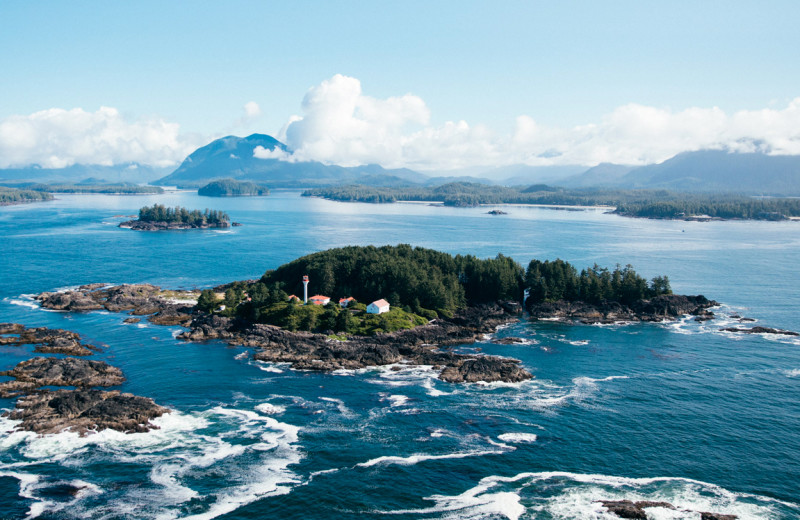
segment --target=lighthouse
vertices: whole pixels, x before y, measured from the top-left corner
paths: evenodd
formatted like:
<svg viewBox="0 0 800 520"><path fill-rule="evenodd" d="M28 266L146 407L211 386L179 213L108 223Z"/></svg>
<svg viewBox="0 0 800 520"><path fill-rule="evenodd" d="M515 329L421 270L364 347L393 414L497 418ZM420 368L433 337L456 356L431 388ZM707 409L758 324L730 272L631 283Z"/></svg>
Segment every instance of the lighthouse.
<svg viewBox="0 0 800 520"><path fill-rule="evenodd" d="M307 303L308 299L308 287L309 279L308 275L304 275L303 277L304 293L304 304Z"/></svg>

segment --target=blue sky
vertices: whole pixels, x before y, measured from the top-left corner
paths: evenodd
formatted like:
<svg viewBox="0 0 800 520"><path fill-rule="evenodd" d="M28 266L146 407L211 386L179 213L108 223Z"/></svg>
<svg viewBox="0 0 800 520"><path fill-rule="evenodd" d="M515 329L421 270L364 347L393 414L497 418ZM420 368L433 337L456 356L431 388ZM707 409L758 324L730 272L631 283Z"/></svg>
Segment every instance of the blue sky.
<svg viewBox="0 0 800 520"><path fill-rule="evenodd" d="M121 125L158 121L177 126L173 137L183 149L230 132L241 135L255 131L278 135L293 115L304 116L302 103L307 91L339 75L359 81L361 95L380 101L410 94L424 102L428 117L410 117L388 132L408 145L414 131L441 138L447 124L467 123L471 139L491 140L495 155L485 159L488 165L509 148L497 143L518 139L521 115L547 131L547 139L534 140L531 154L518 153L514 160L541 163L559 139L579 143L575 128L604 124L621 107L633 105L660 110L674 116L693 109L720 109L730 121L737 113L773 110L782 114L800 94L800 2L648 2L326 2L29 2L8 0L0 4L0 124L14 119L50 109L80 109L92 115L101 107L114 107ZM460 166L446 161L438 165L418 146L410 156L395 153L382 157L387 161L421 167ZM18 162L37 155L9 152L14 143L0 141L0 154L14 155ZM564 161L595 162L602 154L570 156L559 149ZM673 148L629 157L635 162L670 153ZM347 163L343 156L317 156L308 151L305 157ZM58 127L36 128L38 144ZM242 107L250 101L259 106L247 117ZM382 159L376 151L353 160ZM792 146L772 148L784 154L796 150ZM295 131L298 149L308 140ZM765 129L756 129L752 139L761 139ZM695 145L724 140L717 135ZM797 134L782 136L793 143ZM335 142L354 138L348 133Z"/></svg>

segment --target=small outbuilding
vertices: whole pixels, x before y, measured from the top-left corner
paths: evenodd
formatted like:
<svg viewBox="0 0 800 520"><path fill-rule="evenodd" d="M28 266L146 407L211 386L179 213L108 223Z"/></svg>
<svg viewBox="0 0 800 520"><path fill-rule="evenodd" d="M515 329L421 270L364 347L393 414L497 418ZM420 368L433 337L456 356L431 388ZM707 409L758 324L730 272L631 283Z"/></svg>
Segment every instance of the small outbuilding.
<svg viewBox="0 0 800 520"><path fill-rule="evenodd" d="M348 298L343 298L339 299L339 304L342 308L346 308L350 305L349 304L356 300L352 297L346 297Z"/></svg>
<svg viewBox="0 0 800 520"><path fill-rule="evenodd" d="M389 312L390 308L390 304L384 299L380 299L371 303L367 307L367 313L374 314L379 314Z"/></svg>
<svg viewBox="0 0 800 520"><path fill-rule="evenodd" d="M330 297L321 295L314 295L308 299L309 302L315 305L325 305L329 303L330 301Z"/></svg>

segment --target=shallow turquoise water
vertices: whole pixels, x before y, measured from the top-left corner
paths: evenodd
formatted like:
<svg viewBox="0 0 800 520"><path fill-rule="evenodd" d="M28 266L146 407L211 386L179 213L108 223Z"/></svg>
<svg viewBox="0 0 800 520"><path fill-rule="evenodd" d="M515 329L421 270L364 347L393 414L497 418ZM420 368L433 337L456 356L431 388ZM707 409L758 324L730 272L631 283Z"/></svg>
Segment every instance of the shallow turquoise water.
<svg viewBox="0 0 800 520"><path fill-rule="evenodd" d="M3 418L0 428L0 517L83 518L357 518L603 518L597 499L627 498L669 501L682 509L736 513L742 518L798 518L800 513L800 342L793 338L736 336L717 331L733 312L752 317L765 326L798 330L800 224L745 222L690 223L624 219L595 210L577 211L511 207L507 216L486 215L487 208L444 208L417 204L365 205L300 198L296 192L279 192L253 199L211 199L184 192L151 197L61 196L54 202L0 209L0 320L75 330L108 348L99 356L122 368L129 380L121 389L150 397L174 410L154 433L126 435L107 432L81 439L70 434L42 437L12 432L13 423ZM630 263L643 275L669 274L675 292L701 293L722 302L719 322L611 326L568 326L551 322L519 323L497 333L529 339L523 346L475 345L485 352L520 358L537 379L520 385L448 385L427 368L318 374L253 362L247 349L214 343L190 344L174 340L177 328L122 324L125 315L107 313L69 314L39 310L25 294L92 282L149 282L172 288L200 287L252 277L304 254L340 245L405 243L485 257L502 253L518 260L563 258L578 265ZM227 231L140 233L117 229L118 217L154 203L226 210L244 226ZM31 356L26 349L0 349L0 370ZM657 511L659 518L700 518L696 513ZM77 497L62 492L65 481L84 487Z"/></svg>

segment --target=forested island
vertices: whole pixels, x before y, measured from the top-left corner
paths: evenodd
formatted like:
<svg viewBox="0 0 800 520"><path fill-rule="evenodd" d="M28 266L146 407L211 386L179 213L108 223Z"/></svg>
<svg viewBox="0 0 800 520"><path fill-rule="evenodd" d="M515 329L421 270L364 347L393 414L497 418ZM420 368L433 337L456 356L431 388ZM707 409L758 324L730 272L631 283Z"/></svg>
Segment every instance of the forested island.
<svg viewBox="0 0 800 520"><path fill-rule="evenodd" d="M441 379L453 382L496 381L521 381L532 377L516 360L440 350L441 346L469 344L496 330L496 326L523 318L523 304L533 318L556 318L594 323L626 320L659 321L693 313L703 320L714 317L707 309L717 303L700 296L673 296L667 276L656 276L649 282L628 266L610 270L596 266L579 271L566 261L531 261L526 268L502 254L485 260L471 255L453 255L425 248L402 245L335 248L305 256L265 273L259 280L238 281L200 292L196 304L172 303L166 292L149 285L107 287L100 283L72 291L40 294L36 298L45 309L76 311L104 309L114 312L128 310L157 324L181 324L190 328L177 337L191 341L221 340L234 344L256 347L255 360L291 363L295 368L330 371L400 363L439 366ZM307 275L311 297L305 302L296 294L303 294L303 280Z"/></svg>
<svg viewBox="0 0 800 520"><path fill-rule="evenodd" d="M268 195L269 191L266 187L247 181L239 181L232 178L213 181L198 189L198 194L202 196L219 197L256 196Z"/></svg>
<svg viewBox="0 0 800 520"><path fill-rule="evenodd" d="M447 206L475 206L485 204L530 204L552 206L603 206L614 207L613 213L625 216L646 218L696 220L718 219L786 220L791 217L800 217L800 198L760 198L729 194L700 194L676 192L664 190L624 190L588 188L584 189L567 189L538 184L525 187L490 186L476 183L456 182L434 187L378 187L355 185L310 189L303 192L303 196L315 196L340 201L379 203L390 203L400 201L419 201L440 202Z"/></svg>
<svg viewBox="0 0 800 520"><path fill-rule="evenodd" d="M52 194L44 192L25 189L20 189L4 187L0 187L0 206L12 205L51 200L53 199Z"/></svg>
<svg viewBox="0 0 800 520"><path fill-rule="evenodd" d="M145 186L129 183L69 183L59 184L29 183L14 184L18 188L40 192L71 194L101 194L124 195L159 194L165 193L163 188L155 186Z"/></svg>
<svg viewBox="0 0 800 520"><path fill-rule="evenodd" d="M169 230L192 229L225 228L240 225L237 223L231 223L230 218L227 213L217 210L211 210L207 208L203 211L191 210L177 206L173 208L155 203L152 207L144 207L139 210L138 219L120 223L118 227L136 230Z"/></svg>

